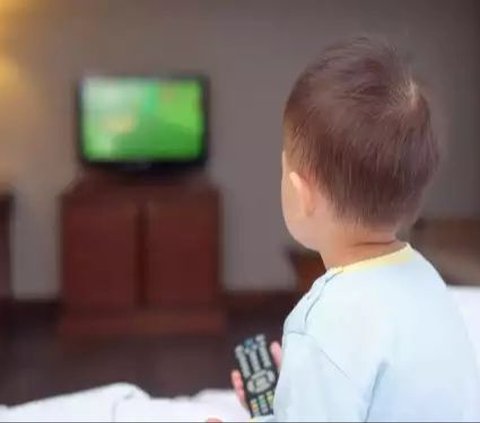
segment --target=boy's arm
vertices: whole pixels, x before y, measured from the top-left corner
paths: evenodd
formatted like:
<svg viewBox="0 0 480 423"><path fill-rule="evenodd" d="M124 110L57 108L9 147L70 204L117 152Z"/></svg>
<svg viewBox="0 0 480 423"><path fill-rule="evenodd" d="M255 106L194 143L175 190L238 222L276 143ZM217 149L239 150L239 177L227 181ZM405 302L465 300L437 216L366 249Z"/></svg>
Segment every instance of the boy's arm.
<svg viewBox="0 0 480 423"><path fill-rule="evenodd" d="M275 421L365 421L368 409L368 404L346 374L324 352L313 337L300 333L288 333L284 339L284 354L280 376L275 395Z"/></svg>

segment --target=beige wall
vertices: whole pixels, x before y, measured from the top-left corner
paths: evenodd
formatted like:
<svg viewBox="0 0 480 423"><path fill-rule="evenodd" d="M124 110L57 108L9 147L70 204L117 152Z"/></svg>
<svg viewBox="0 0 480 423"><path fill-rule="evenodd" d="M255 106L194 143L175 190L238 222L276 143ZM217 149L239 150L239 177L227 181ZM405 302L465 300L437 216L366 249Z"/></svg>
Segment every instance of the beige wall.
<svg viewBox="0 0 480 423"><path fill-rule="evenodd" d="M16 190L17 201L14 225L14 290L18 298L43 298L55 296L58 290L57 195L72 179L78 170L74 152L74 112L73 91L75 82L86 73L156 73L166 69L197 70L211 77L212 153L209 170L213 179L222 187L225 200L225 283L230 288L289 288L292 280L283 250L291 242L283 227L279 204L280 117L283 101L296 74L325 45L341 37L363 32L384 34L411 53L418 69L427 80L449 122L441 128L452 144L441 175L427 203L427 212L435 214L475 214L480 212L480 195L478 184L480 177L480 48L480 8L475 1L254 1L56 0L1 0L0 8L0 177L10 179Z"/></svg>

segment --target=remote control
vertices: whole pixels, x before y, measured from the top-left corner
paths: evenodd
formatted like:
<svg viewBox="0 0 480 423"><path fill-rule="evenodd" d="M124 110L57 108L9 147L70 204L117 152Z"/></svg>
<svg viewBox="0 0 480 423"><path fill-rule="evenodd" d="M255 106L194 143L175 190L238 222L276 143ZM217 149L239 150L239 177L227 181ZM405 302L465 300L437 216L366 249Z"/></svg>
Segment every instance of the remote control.
<svg viewBox="0 0 480 423"><path fill-rule="evenodd" d="M252 417L264 416L269 414L273 414L273 404L274 392L278 377L278 371L271 355L265 335L260 334L253 337L246 339L243 343L236 346L235 351L235 355L244 384L245 398L249 410Z"/></svg>

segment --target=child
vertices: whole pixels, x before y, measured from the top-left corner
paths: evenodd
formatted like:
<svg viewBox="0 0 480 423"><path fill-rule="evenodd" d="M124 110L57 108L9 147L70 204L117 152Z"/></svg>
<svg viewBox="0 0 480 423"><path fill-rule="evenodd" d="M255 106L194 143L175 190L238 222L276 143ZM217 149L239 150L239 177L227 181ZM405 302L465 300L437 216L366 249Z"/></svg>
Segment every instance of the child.
<svg viewBox="0 0 480 423"><path fill-rule="evenodd" d="M422 91L393 49L386 45L362 37L327 49L316 63L306 69L295 84L285 107L282 191L282 206L287 227L294 238L306 247L319 252L327 268L326 274L318 279L290 314L284 325L283 356L274 404L275 415L266 419L273 421L465 421L480 419L480 392L474 356L462 321L440 276L421 255L396 237L399 227L416 213L424 191L439 163L439 148L432 133L429 105ZM244 398L243 384L236 370L231 379L240 398ZM273 354L279 358L279 345L273 345Z"/></svg>

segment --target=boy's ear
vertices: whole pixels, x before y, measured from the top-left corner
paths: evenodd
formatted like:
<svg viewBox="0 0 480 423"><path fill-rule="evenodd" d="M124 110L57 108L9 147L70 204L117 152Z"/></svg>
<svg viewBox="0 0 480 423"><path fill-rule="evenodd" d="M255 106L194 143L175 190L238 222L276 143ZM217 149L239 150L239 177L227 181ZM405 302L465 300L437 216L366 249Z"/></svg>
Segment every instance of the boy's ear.
<svg viewBox="0 0 480 423"><path fill-rule="evenodd" d="M314 191L312 187L308 181L295 171L290 171L288 176L295 191L298 199L301 212L304 216L311 216L315 210Z"/></svg>

